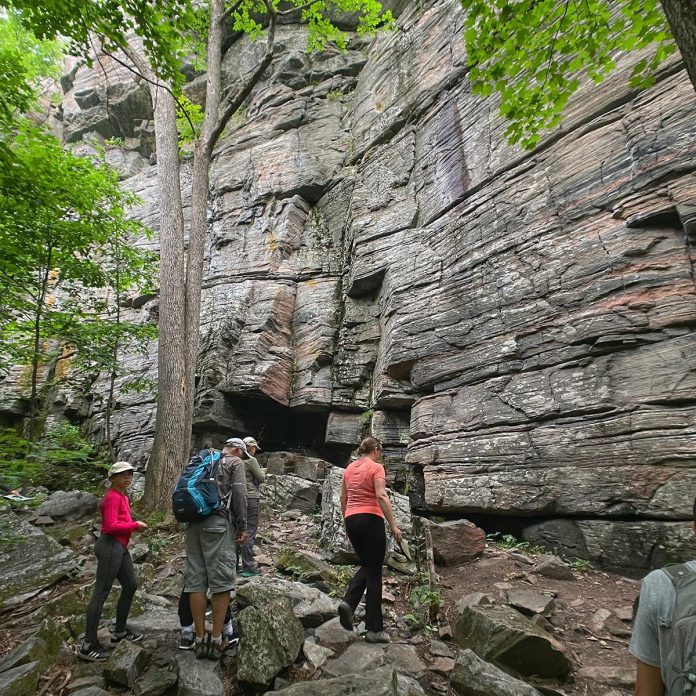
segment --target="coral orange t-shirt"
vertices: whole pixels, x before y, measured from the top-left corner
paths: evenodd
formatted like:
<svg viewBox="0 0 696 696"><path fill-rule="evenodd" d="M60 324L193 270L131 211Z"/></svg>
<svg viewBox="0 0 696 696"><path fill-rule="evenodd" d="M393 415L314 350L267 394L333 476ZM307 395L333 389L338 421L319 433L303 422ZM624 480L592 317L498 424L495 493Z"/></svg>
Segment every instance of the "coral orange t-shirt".
<svg viewBox="0 0 696 696"><path fill-rule="evenodd" d="M385 517L378 503L375 490L375 479L386 479L384 467L379 463L365 457L352 462L344 471L344 481L347 492L347 503L345 513L345 517L357 514L369 513Z"/></svg>

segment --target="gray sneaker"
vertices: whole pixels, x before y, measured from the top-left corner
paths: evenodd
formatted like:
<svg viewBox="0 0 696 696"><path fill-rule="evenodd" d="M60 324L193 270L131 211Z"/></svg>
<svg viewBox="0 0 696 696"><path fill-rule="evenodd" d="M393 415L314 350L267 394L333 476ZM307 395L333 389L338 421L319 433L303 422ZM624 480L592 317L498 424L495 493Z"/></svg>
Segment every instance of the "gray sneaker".
<svg viewBox="0 0 696 696"><path fill-rule="evenodd" d="M365 641L369 643L390 643L390 638L389 634L385 631L376 632L372 631L367 631L365 637Z"/></svg>

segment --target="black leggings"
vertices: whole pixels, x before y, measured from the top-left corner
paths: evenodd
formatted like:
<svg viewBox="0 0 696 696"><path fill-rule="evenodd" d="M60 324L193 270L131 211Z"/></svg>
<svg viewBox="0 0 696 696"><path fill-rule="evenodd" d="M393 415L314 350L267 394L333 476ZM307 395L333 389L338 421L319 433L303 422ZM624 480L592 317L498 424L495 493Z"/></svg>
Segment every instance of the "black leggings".
<svg viewBox="0 0 696 696"><path fill-rule="evenodd" d="M355 611L366 589L366 613L365 624L368 631L378 632L383 630L383 623L381 603L382 595L382 571L386 550L386 537L383 517L374 514L363 513L347 516L345 521L348 537L360 561L361 566L352 579L345 593L344 600Z"/></svg>
<svg viewBox="0 0 696 696"><path fill-rule="evenodd" d="M97 565L96 578L92 596L87 609L86 619L85 644L91 644L97 643L97 633L103 607L112 587L114 580L118 579L121 586L121 591L117 605L115 632L120 634L126 630L126 624L131 605L137 586L132 559L127 549L114 537L108 534L102 534L97 540L95 546L95 554L97 558Z"/></svg>

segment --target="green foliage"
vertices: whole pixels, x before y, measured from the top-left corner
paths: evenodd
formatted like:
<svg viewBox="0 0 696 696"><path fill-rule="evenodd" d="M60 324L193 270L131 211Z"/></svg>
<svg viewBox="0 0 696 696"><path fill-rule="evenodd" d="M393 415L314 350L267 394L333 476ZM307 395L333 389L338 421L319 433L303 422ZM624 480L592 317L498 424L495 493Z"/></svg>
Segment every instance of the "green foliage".
<svg viewBox="0 0 696 696"><path fill-rule="evenodd" d="M498 532L486 535L486 539L488 544L494 545L502 549L522 551L535 554L545 553L545 549L537 545L534 545L529 542L518 540L514 535L510 534L502 535Z"/></svg>
<svg viewBox="0 0 696 696"><path fill-rule="evenodd" d="M22 27L16 13L10 12L5 16L0 18L0 126L7 127L18 113L26 112L35 105L37 90L44 78L58 78L63 49L57 41L40 41Z"/></svg>
<svg viewBox="0 0 696 696"><path fill-rule="evenodd" d="M94 488L105 476L108 465L104 452L84 437L78 427L66 422L62 421L50 426L40 440L31 443L15 430L8 428L0 430L0 484L13 488L31 485L42 485L52 489L81 487L87 489Z"/></svg>
<svg viewBox="0 0 696 696"><path fill-rule="evenodd" d="M411 631L416 631L421 630L427 634L436 633L438 627L431 625L431 616L437 615L443 604L443 598L439 591L430 589L427 576L422 573L419 577L419 583L412 587L409 596L408 602L413 607L413 611L404 617Z"/></svg>
<svg viewBox="0 0 696 696"><path fill-rule="evenodd" d="M202 107L192 102L186 97L182 95L178 98L177 111L177 127L179 143L181 150L187 149L196 139L200 133L204 118L204 111Z"/></svg>
<svg viewBox="0 0 696 696"><path fill-rule="evenodd" d="M589 572L592 568L590 561L586 559L576 558L570 559L565 559L570 566L574 570L582 573Z"/></svg>
<svg viewBox="0 0 696 696"><path fill-rule="evenodd" d="M76 55L82 55L91 65L94 36L99 37L106 51L128 48L133 34L140 38L156 73L176 86L183 84L185 78L180 67L190 52L190 45L183 39L192 27L197 26L197 12L190 0L166 0L156 3L137 0L4 0L0 6L18 11L24 25L41 38L65 37L70 43L69 50Z"/></svg>
<svg viewBox="0 0 696 696"><path fill-rule="evenodd" d="M656 70L676 49L658 0L585 0L581 2L550 0L461 0L466 13L464 36L472 86L475 93L486 96L495 91L500 95L500 114L510 122L505 134L510 141L531 149L539 142L541 131L557 126L570 97L580 87L580 78L586 73L594 82L601 82L615 67L618 52L644 49L652 45L652 53L637 64L629 81L633 87L643 87L653 83Z"/></svg>

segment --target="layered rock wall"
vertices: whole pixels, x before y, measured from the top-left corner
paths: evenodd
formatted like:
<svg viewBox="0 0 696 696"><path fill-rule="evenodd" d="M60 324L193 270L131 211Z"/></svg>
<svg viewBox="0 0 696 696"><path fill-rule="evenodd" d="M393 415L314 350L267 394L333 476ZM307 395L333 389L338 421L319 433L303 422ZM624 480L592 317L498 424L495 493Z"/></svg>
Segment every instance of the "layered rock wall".
<svg viewBox="0 0 696 696"><path fill-rule="evenodd" d="M343 461L367 428L383 439L391 477L423 509L450 516L498 514L530 519L531 536L544 540L543 524L565 519L575 529L572 550L618 567L617 554L640 571L670 555L653 553L661 545L678 555L696 553L683 521L690 518L696 479L696 288L694 277L696 178L696 95L679 61L665 66L653 88L639 93L626 86L635 57L619 57L617 72L601 87L588 82L573 100L563 124L530 153L507 144L495 100L473 96L467 79L459 1L408 2L395 30L370 42L356 36L346 51L308 55L302 27L281 27L273 67L221 140L211 172L210 232L206 257L196 418L197 438L218 441L231 430L253 433L272 449L296 448ZM68 141L116 134L126 140L114 160L143 202L136 214L157 229L155 167L146 162L152 148L150 114L131 75L111 74L109 85L120 98L117 118L104 118L103 92L80 67L65 84L63 129ZM145 464L154 426L152 395L122 395L115 421L120 454ZM227 80L234 81L263 48L242 38L233 43L225 58ZM629 526L649 547L637 561L622 541ZM96 399L86 412L95 433L101 429L102 413ZM152 378L156 362L152 354L136 368ZM156 319L155 300L136 311ZM200 92L200 77L188 84L192 99Z"/></svg>

